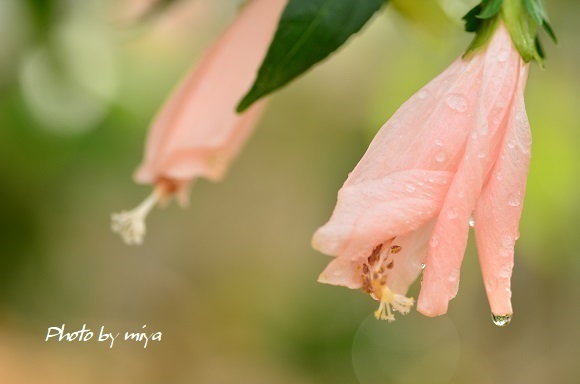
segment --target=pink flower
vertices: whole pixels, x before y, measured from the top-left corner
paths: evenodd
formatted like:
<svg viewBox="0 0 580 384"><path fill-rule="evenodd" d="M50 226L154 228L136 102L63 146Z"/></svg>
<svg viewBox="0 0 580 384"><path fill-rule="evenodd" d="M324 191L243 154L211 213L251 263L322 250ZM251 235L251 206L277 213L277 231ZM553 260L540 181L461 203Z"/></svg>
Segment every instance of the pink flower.
<svg viewBox="0 0 580 384"><path fill-rule="evenodd" d="M336 257L318 278L320 282L362 289L381 302L376 318L395 320L390 308L406 314L413 304L413 299L405 297L408 288L424 269L417 310L430 317L446 313L449 302L458 292L460 267L465 250L470 224L474 222L479 257L492 314L507 322L512 314L510 283L513 264L514 243L518 236L518 228L530 158L531 136L524 104L523 94L529 66L520 57L505 26L501 23L487 46L465 58L459 58L442 73L409 99L379 131L364 156L339 191L337 205L330 220L315 233L312 246L322 252Z"/></svg>
<svg viewBox="0 0 580 384"><path fill-rule="evenodd" d="M197 67L188 76L169 99L153 123L147 142L144 161L135 174L136 181L155 185L154 193L134 210L113 215L113 230L119 233L128 244L140 244L145 234L145 217L158 200L177 194L182 205L186 205L189 186L198 177L205 177L214 181L220 180L252 130L264 104L259 103L240 115L235 112L237 103L251 85L275 31L286 0L254 0L244 6L237 18L207 52Z"/></svg>

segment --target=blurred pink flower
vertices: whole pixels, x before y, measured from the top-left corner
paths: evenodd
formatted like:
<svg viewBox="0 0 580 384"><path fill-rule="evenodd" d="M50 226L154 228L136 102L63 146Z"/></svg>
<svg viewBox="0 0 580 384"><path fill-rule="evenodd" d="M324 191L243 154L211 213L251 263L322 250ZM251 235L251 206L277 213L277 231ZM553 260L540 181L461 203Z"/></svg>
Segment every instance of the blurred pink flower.
<svg viewBox="0 0 580 384"><path fill-rule="evenodd" d="M133 210L112 215L112 230L119 233L128 244L140 244L145 234L145 217L158 200L177 194L182 205L186 205L188 190L192 182L198 177L205 177L214 181L220 180L247 138L260 115L264 103L259 103L242 114L237 114L235 110L238 102L251 85L275 31L286 0L253 0L244 6L236 19L219 39L210 48L197 66L171 96L153 123L147 142L144 160L135 175L136 181L155 185L154 193L139 206Z"/></svg>
<svg viewBox="0 0 580 384"><path fill-rule="evenodd" d="M430 317L446 313L449 300L455 297L459 286L460 265L464 254L470 225L474 224L483 276L492 313L508 321L512 313L510 284L514 251L530 157L531 137L523 97L528 68L516 50L505 26L501 24L486 47L464 58L459 58L442 73L409 99L379 131L364 156L339 191L337 205L330 220L315 233L312 246L322 252L336 257L318 278L320 282L362 289L381 302L375 317L393 321L392 307L405 315L413 304L413 299L404 296L412 283L424 269L417 310Z"/></svg>

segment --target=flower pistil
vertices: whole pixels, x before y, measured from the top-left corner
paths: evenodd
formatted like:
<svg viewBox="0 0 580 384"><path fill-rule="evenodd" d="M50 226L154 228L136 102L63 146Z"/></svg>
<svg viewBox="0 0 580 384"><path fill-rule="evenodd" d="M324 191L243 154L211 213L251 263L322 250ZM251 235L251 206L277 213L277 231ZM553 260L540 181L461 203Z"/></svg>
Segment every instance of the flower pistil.
<svg viewBox="0 0 580 384"><path fill-rule="evenodd" d="M362 271L361 275L363 292L367 293L380 302L379 307L374 313L376 319L386 320L390 322L395 320L394 315L391 310L398 311L403 314L408 314L414 303L414 299L393 292L387 285L388 272L394 268L394 261L391 256L401 251L402 247L398 245L392 245L394 239L390 239L374 248L371 254L363 264L359 267Z"/></svg>

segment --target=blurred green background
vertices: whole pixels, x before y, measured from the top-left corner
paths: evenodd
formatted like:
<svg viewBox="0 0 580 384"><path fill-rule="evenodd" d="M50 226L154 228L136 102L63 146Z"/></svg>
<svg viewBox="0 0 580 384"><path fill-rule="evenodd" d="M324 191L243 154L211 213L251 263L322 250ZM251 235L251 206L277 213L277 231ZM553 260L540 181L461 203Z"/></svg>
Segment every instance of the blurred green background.
<svg viewBox="0 0 580 384"><path fill-rule="evenodd" d="M580 284L580 235L580 150L580 48L578 44L580 4L574 0L551 0L547 5L561 43L558 49L546 42L547 70L532 69L525 97L534 136L533 155L513 278L514 320L502 329L492 324L472 238L463 264L460 290L447 315L432 320L414 312L390 325L371 318L377 304L361 292L318 284L315 279L330 259L310 249L311 233L327 220L333 208L337 190L365 150L375 132L405 100L463 51L470 39L458 22L445 23L445 17L425 11L428 1L399 2L400 15L390 7L343 50L275 96L254 135L222 184L199 181L192 192L190 209L182 210L175 203L150 215L147 239L142 247L127 247L109 229L110 212L133 207L149 193L149 187L135 185L130 178L140 160L148 123L175 84L234 15L237 5L233 0L182 0L136 22L151 0L0 0L0 383L228 383L580 383ZM108 332L161 331L163 341L147 344L117 341L111 350L105 342L44 342L48 327L66 324L66 331L79 330L84 323L96 333L103 325ZM476 1L440 0L449 19L458 20ZM409 294L417 297L417 283Z"/></svg>

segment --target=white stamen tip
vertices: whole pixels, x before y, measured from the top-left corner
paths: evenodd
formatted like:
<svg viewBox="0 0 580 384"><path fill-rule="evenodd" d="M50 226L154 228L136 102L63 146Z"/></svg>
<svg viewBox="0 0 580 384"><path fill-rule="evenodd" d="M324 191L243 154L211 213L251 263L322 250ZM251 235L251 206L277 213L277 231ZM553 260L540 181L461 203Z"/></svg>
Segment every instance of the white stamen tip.
<svg viewBox="0 0 580 384"><path fill-rule="evenodd" d="M157 194L154 191L150 196L145 199L141 204L131 211L123 211L111 214L111 228L113 232L119 234L127 245L142 245L146 232L146 227L145 220L148 214L155 205L158 200Z"/></svg>

